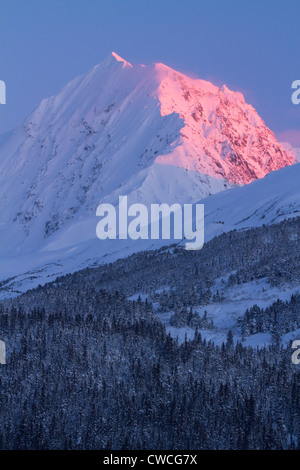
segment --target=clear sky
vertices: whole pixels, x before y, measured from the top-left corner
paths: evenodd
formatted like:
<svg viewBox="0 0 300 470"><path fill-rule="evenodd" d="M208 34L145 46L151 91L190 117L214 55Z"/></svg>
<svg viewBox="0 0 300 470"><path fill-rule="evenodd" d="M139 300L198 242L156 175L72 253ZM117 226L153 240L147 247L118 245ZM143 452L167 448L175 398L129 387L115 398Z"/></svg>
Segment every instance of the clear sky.
<svg viewBox="0 0 300 470"><path fill-rule="evenodd" d="M300 107L291 103L291 83L300 79L300 0L0 0L0 79L5 81L7 89L7 105L0 105L0 133L5 132L20 123L42 98L55 94L70 80L87 71L114 51L132 63L143 63L162 62L182 72L211 81L217 85L225 83L232 89L242 91L248 101L255 107L266 123L279 137L288 137L300 146Z"/></svg>

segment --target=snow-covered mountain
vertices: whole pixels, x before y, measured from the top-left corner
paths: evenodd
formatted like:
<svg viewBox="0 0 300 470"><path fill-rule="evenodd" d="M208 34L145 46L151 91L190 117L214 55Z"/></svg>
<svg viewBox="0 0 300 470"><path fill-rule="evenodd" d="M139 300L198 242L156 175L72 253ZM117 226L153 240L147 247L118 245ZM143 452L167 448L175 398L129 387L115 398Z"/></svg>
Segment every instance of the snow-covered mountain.
<svg viewBox="0 0 300 470"><path fill-rule="evenodd" d="M22 251L33 248L31 243L43 240L73 220L94 213L99 203L105 201L116 202L119 194L126 194L142 203L167 202L193 202L232 185L244 184L262 177L269 172L294 163L294 156L283 149L251 105L246 104L242 95L231 91L225 85L220 89L206 81L192 79L160 63L149 67L131 65L114 53L87 74L73 80L56 96L43 100L22 126L0 139L0 203L3 229L15 243L2 243L1 249L7 252L8 247Z"/></svg>
<svg viewBox="0 0 300 470"><path fill-rule="evenodd" d="M133 66L114 53L86 74L73 80L56 96L43 100L21 126L0 138L0 255L2 259L0 280L18 275L18 281L35 277L38 269L43 277L74 270L100 259L108 259L141 249L154 247L152 242L143 243L136 242L130 247L124 242L116 246L114 241L101 245L95 234L97 206L104 201L116 204L119 195L128 195L130 203L140 202L148 205L155 202L186 203L196 202L230 187L243 185L264 177L267 173L295 163L295 155L291 149L286 150L278 142L251 105L246 104L242 94L231 91L225 86L219 88L206 81L190 78L162 64ZM233 200L238 205L239 192L237 188ZM252 211L251 200L245 210ZM227 193L220 195L220 202Z"/></svg>

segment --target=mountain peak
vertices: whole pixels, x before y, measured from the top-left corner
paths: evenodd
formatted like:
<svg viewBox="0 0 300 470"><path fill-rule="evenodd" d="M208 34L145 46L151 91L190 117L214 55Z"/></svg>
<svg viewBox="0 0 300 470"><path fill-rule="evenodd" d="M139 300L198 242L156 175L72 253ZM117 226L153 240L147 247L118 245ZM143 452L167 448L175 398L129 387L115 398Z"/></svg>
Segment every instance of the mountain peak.
<svg viewBox="0 0 300 470"><path fill-rule="evenodd" d="M123 68L127 67L131 67L131 68L133 67L132 64L127 61L120 56L116 53L113 50L111 54L118 62L122 62L123 64Z"/></svg>

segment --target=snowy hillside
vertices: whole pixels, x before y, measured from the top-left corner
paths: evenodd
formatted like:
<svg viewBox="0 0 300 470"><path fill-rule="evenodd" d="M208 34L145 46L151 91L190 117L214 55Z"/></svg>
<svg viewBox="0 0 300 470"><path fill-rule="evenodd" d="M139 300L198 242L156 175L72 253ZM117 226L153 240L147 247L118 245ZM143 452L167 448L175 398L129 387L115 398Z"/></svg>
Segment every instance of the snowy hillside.
<svg viewBox="0 0 300 470"><path fill-rule="evenodd" d="M206 219L205 223L206 227L206 236L208 240L221 233L236 229L244 229L277 223L285 219L300 216L300 163L292 166L270 173L266 177L241 188L236 188L213 196L202 201L205 206Z"/></svg>
<svg viewBox="0 0 300 470"><path fill-rule="evenodd" d="M98 219L93 214L58 232L44 241L40 247L27 254L3 257L0 267L0 280L6 280L1 287L0 296L4 298L27 289L54 279L59 275L78 270L85 267L113 261L139 251L155 249L168 244L167 240L109 240L101 241L96 238L95 229ZM234 229L241 230L279 222L287 218L300 217L300 163L271 173L264 178L240 188L235 188L212 196L201 201L205 207L205 242L223 233ZM175 243L171 239L169 243Z"/></svg>

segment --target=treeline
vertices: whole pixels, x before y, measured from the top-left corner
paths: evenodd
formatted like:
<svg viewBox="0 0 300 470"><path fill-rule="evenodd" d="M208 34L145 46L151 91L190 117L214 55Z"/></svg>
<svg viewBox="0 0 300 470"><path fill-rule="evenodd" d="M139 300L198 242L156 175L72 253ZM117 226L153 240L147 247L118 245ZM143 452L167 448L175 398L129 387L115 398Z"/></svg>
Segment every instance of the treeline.
<svg viewBox="0 0 300 470"><path fill-rule="evenodd" d="M188 309L183 307L181 310L176 310L174 314L171 315L169 322L170 325L179 328L187 326L193 328L202 329L212 329L214 325L212 320L208 319L207 311L201 316L197 313L193 312L192 306Z"/></svg>
<svg viewBox="0 0 300 470"><path fill-rule="evenodd" d="M283 301L279 299L270 306L266 308L261 308L257 305L255 305L251 308L246 310L245 314L238 320L241 328L241 332L243 337L249 336L258 333L263 333L270 332L275 342L280 340L281 335L300 328L300 294L299 293L292 295L290 301Z"/></svg>
<svg viewBox="0 0 300 470"><path fill-rule="evenodd" d="M67 286L87 284L96 291L102 288L112 291L118 290L127 296L139 293L147 294L150 301L158 303L161 311L184 311L190 307L203 306L223 299L222 289L230 289L235 286L262 279L272 286L300 286L300 218L295 218L270 226L265 226L244 231L233 231L222 235L204 244L200 251L188 251L180 247L167 247L155 251L138 253L110 264L94 268L89 268L76 273L58 278L55 282L48 284L41 297L47 304L56 302L55 290L58 285ZM221 290L215 293L215 282L221 280ZM29 291L26 295L26 303L31 303ZM22 305L22 295L18 302ZM34 292L32 305L34 306Z"/></svg>

